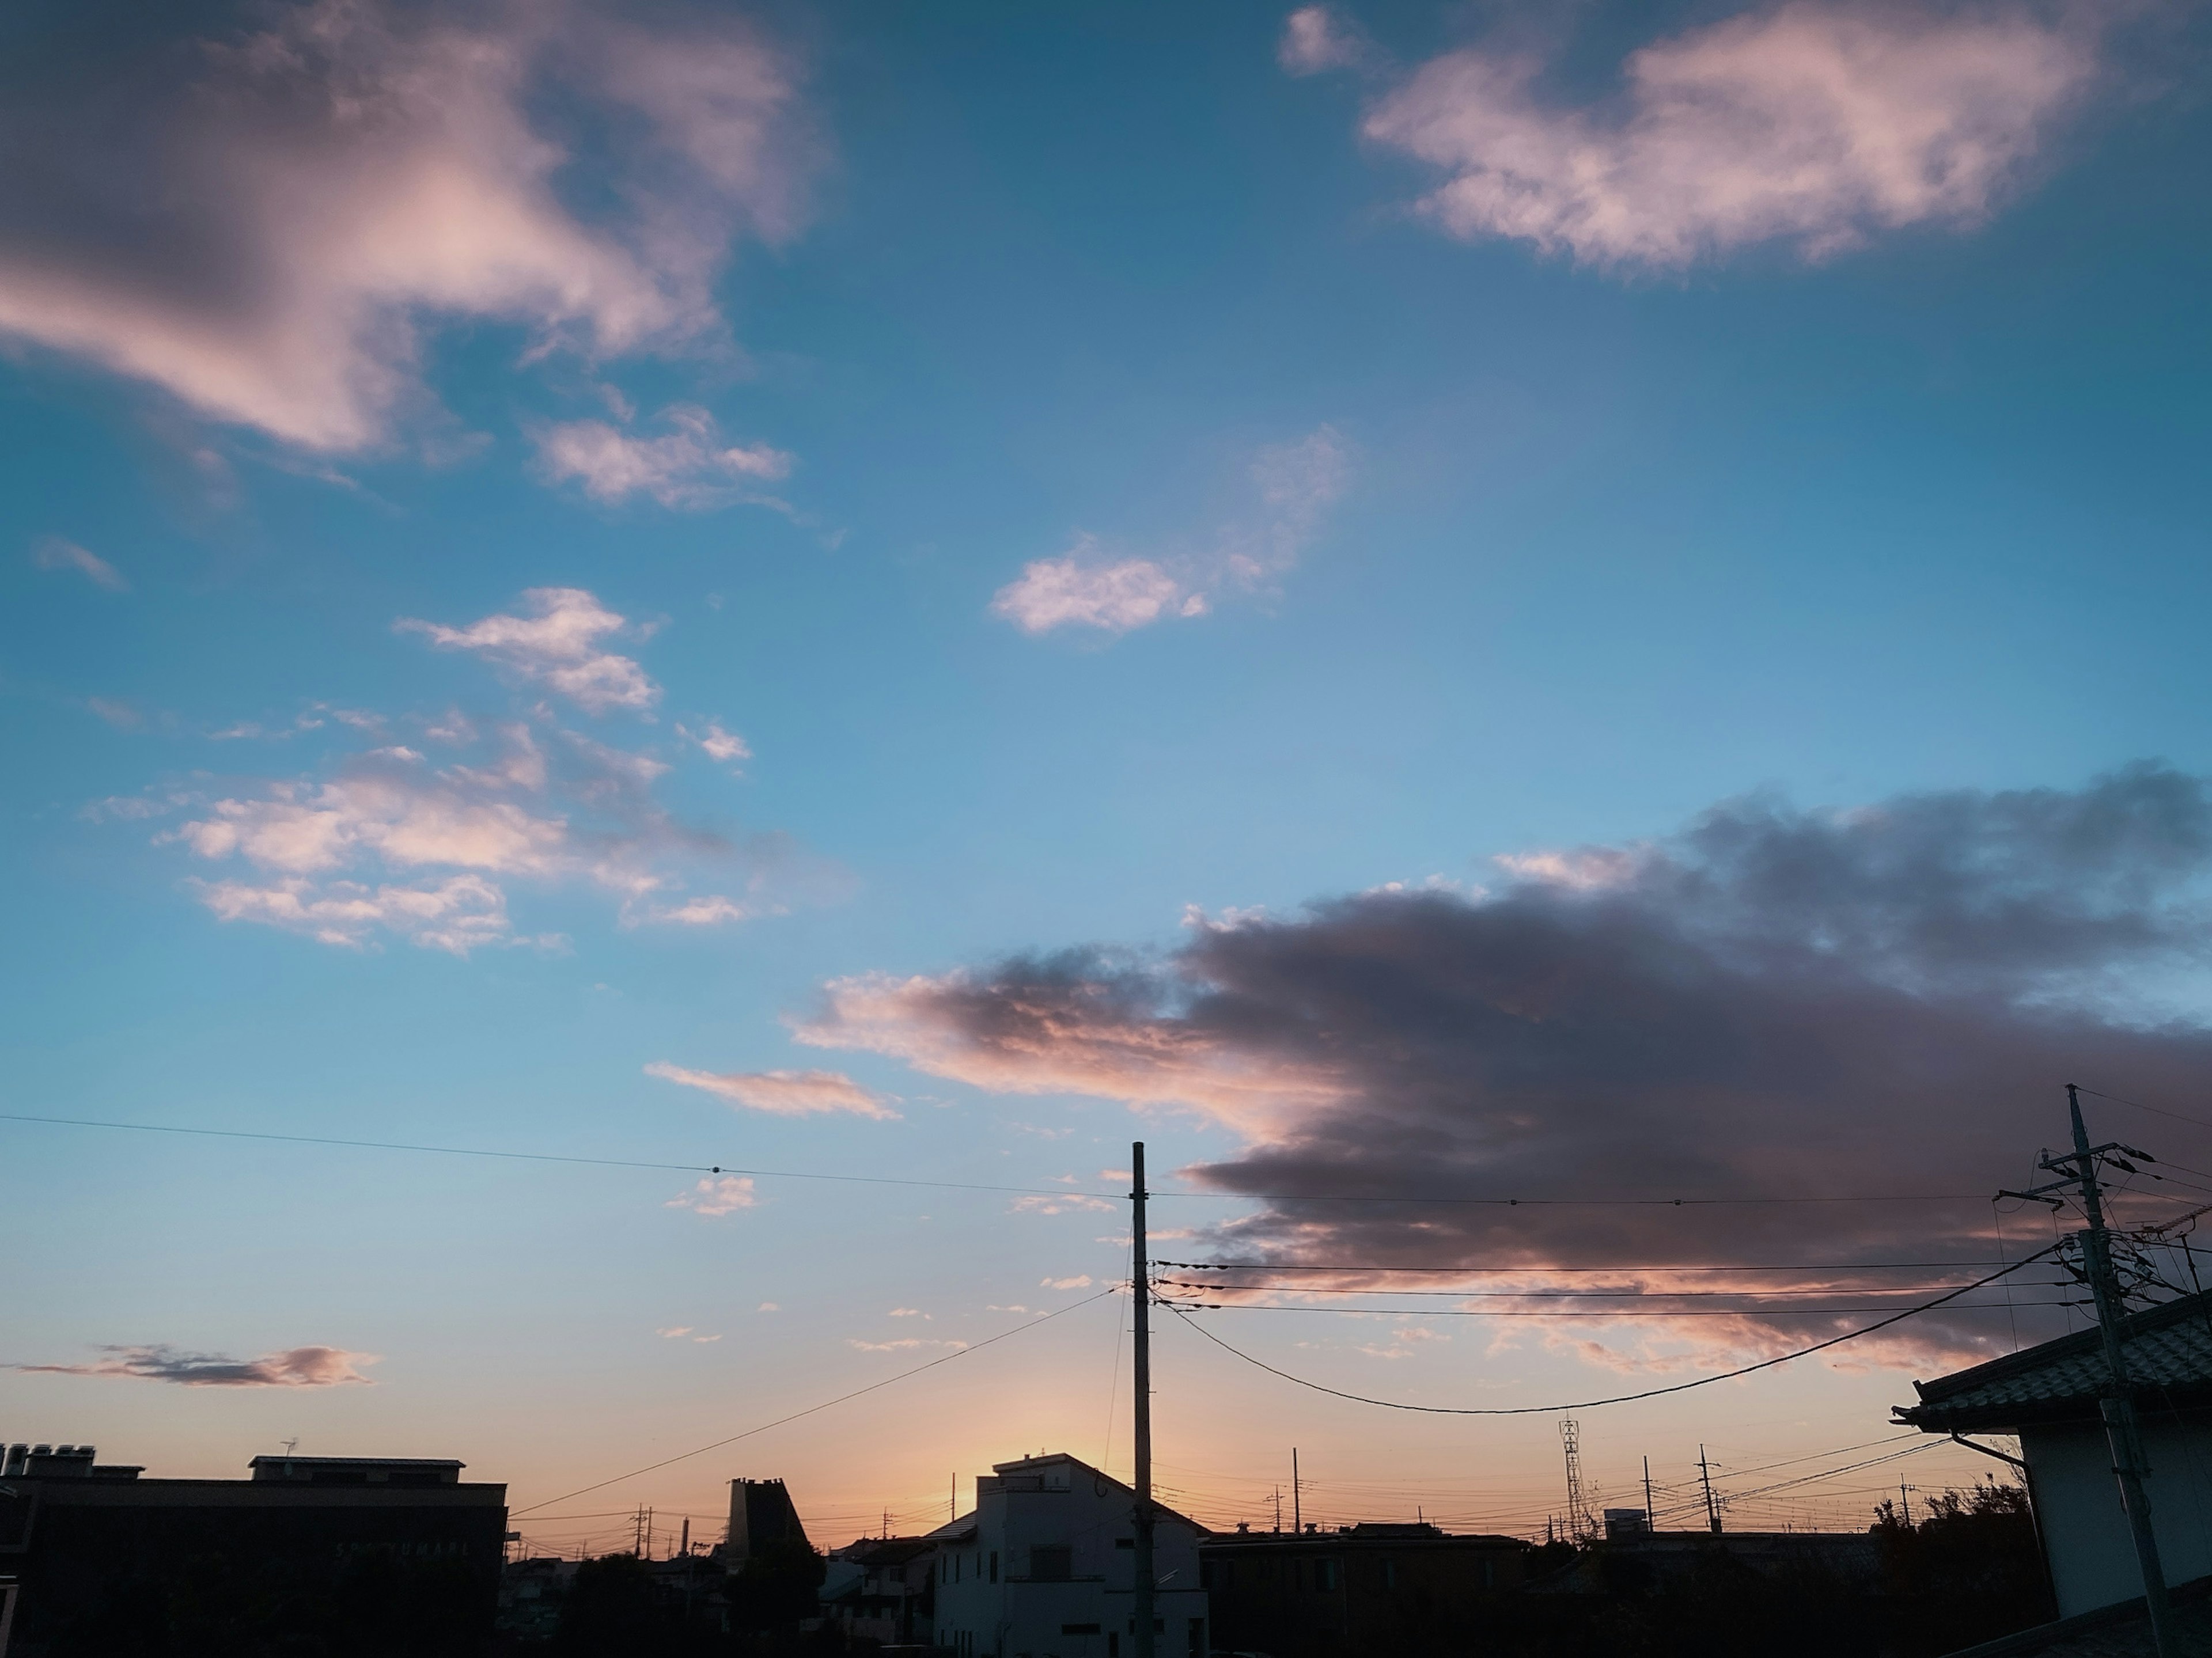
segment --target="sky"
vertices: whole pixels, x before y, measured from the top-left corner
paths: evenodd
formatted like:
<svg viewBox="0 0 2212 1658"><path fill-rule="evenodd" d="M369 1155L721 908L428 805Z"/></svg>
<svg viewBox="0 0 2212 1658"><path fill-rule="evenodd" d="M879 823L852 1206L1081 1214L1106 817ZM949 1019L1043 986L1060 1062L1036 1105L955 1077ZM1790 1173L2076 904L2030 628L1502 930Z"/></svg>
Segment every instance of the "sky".
<svg viewBox="0 0 2212 1658"><path fill-rule="evenodd" d="M1878 3L922 8L317 0L241 8L17 8L0 59L0 665L10 924L0 936L0 1248L16 1263L0 1377L0 1439L80 1442L160 1474L236 1475L255 1453L449 1455L503 1483L535 1547L626 1546L636 1505L716 1537L729 1477L786 1477L818 1540L937 1522L993 1462L1048 1448L1127 1470L1129 1146L1146 1142L1157 1254L1230 1307L1158 1315L1157 1417L1165 1496L1208 1521L1268 1523L1298 1447L1307 1515L1538 1533L1563 1504L1557 1410L1776 1357L2051 1242L2051 1220L1989 1203L2065 1133L2063 1083L2091 1088L2092 1127L2166 1158L2121 1204L2132 1223L2176 1214L2212 1188L2203 899L2212 870L2207 332L2206 24L2189 4ZM1896 1479L1936 1490L1994 1467L1949 1448L1773 1494L1764 1488L1905 1448L1887 1416L1922 1378L2063 1330L2076 1312L2022 1284L1738 1381L1582 1413L1585 1463L1608 1501L1686 1502L1704 1446L1741 1523L1860 1524ZM1438 1418L1328 1397L1245 1361L1366 1399L1530 1414Z"/></svg>

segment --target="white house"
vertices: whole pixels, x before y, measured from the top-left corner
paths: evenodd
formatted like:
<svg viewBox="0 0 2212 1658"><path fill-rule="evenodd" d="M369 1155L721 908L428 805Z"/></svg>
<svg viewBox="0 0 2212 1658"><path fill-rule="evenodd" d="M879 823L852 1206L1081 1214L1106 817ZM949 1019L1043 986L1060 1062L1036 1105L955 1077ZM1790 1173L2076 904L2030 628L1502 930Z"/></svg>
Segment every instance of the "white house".
<svg viewBox="0 0 2212 1658"><path fill-rule="evenodd" d="M1920 1402L1896 1412L1899 1420L1932 1432L2017 1436L2062 1619L2138 1598L2144 1590L2099 1406L2109 1381L2099 1330L2094 1327L1917 1387ZM2212 1294L2188 1297L2128 1317L2120 1328L2148 1471L2144 1485L2164 1576L2171 1588L2212 1575Z"/></svg>
<svg viewBox="0 0 2212 1658"><path fill-rule="evenodd" d="M960 1658L1122 1658L1133 1653L1133 1581L1134 1494L1131 1488L1070 1455L1053 1453L996 1465L990 1475L976 1477L976 1509L931 1535L939 1546L935 1629L938 1646ZM1200 1587L1198 1543L1201 1527L1154 1503L1155 1645L1158 1658L1207 1658L1207 1596Z"/></svg>

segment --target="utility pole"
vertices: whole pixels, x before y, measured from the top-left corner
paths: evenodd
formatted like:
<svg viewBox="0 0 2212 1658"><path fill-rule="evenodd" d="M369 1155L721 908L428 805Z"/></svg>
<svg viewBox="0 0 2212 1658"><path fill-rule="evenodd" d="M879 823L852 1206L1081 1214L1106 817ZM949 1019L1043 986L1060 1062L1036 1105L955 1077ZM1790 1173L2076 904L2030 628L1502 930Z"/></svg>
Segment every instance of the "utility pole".
<svg viewBox="0 0 2212 1658"><path fill-rule="evenodd" d="M1133 1522L1133 1596L1134 1658L1156 1658L1154 1618L1154 1528L1152 1506L1150 1356L1149 1345L1149 1269L1146 1217L1146 1197L1143 1142L1135 1142L1132 1150L1133 1265L1132 1287L1134 1301L1133 1394L1133 1476L1135 1489Z"/></svg>
<svg viewBox="0 0 2212 1658"><path fill-rule="evenodd" d="M1273 1530L1276 1534L1281 1534L1281 1491L1279 1484L1273 1490L1272 1498L1273 1511Z"/></svg>
<svg viewBox="0 0 2212 1658"><path fill-rule="evenodd" d="M2108 1386L2100 1403L2115 1473L2130 1528L2157 1658L2177 1658L2180 1650L2172 1628L2166 1583L2142 1480L2146 1469L2137 1427L2131 1382L2122 1345L2120 1325L2126 1314L2112 1263L2098 1174L2099 1159L2116 1151L2151 1162L2150 1155L2116 1142L2090 1146L2080 1105L2077 1084L2067 1084L2073 1150L2069 1154L2039 1159L2039 1167L2062 1177L2030 1191L2000 1193L2060 1206L2049 1193L2069 1187L2079 1193L2087 1225L2080 1236L2108 1372Z"/></svg>
<svg viewBox="0 0 2212 1658"><path fill-rule="evenodd" d="M1645 1523L1647 1532L1656 1531L1656 1509L1654 1505L1648 1455L1643 1457L1643 1484L1645 1498Z"/></svg>
<svg viewBox="0 0 2212 1658"><path fill-rule="evenodd" d="M1293 1473L1292 1491L1293 1503L1293 1534L1303 1535L1302 1510L1302 1485L1298 1470L1298 1449L1294 1446L1291 1450Z"/></svg>
<svg viewBox="0 0 2212 1658"><path fill-rule="evenodd" d="M1900 1497L1900 1512L1904 1525L1908 1528L1911 1526L1908 1494L1910 1488L1905 1482L1900 1481L1899 1488Z"/></svg>
<svg viewBox="0 0 2212 1658"><path fill-rule="evenodd" d="M1709 1522L1709 1530L1717 1535L1723 1532L1721 1517L1711 1485L1710 1467L1705 1448L1701 1443L1700 1449L1699 1467Z"/></svg>

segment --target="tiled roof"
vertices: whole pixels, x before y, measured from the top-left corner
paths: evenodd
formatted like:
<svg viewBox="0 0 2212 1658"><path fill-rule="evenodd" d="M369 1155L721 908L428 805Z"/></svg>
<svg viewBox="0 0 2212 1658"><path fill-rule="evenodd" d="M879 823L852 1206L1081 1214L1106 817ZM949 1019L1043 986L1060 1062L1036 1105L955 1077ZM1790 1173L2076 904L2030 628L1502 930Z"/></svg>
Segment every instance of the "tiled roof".
<svg viewBox="0 0 2212 1658"><path fill-rule="evenodd" d="M1929 1382L1915 1382L1920 1403L1896 1410L1899 1421L1934 1431L2001 1431L2026 1424L2096 1415L2096 1401L2106 1389L2108 1378L2100 1330L2093 1327ZM2136 1389L2158 1397L2212 1394L2212 1293L2191 1296L2130 1316L2122 1325L2122 1350Z"/></svg>

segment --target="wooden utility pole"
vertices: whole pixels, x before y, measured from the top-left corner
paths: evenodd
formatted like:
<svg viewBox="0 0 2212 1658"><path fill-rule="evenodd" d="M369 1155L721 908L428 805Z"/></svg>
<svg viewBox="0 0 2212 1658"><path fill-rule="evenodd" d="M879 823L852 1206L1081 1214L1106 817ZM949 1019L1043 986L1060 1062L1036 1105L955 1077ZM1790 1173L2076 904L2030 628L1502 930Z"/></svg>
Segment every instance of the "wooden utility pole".
<svg viewBox="0 0 2212 1658"><path fill-rule="evenodd" d="M1134 1658L1156 1658L1154 1604L1155 1577L1152 1497L1149 1326L1149 1270L1146 1216L1146 1197L1143 1142L1135 1142L1132 1152L1133 1255L1132 1290L1134 1300L1133 1397L1134 1497L1132 1602L1135 1627L1133 1632Z"/></svg>
<svg viewBox="0 0 2212 1658"><path fill-rule="evenodd" d="M1648 1455L1643 1458L1643 1484L1645 1498L1645 1527L1648 1532L1656 1531L1656 1509L1654 1505Z"/></svg>
<svg viewBox="0 0 2212 1658"><path fill-rule="evenodd" d="M1292 1447L1293 1490L1293 1533L1303 1535L1302 1514L1302 1484L1299 1474L1298 1449Z"/></svg>
<svg viewBox="0 0 2212 1658"><path fill-rule="evenodd" d="M1720 1514L1711 1481L1710 1467L1705 1448L1701 1443L1699 1466L1710 1532L1717 1534L1723 1532L1723 1527Z"/></svg>

